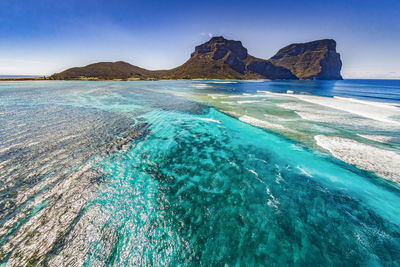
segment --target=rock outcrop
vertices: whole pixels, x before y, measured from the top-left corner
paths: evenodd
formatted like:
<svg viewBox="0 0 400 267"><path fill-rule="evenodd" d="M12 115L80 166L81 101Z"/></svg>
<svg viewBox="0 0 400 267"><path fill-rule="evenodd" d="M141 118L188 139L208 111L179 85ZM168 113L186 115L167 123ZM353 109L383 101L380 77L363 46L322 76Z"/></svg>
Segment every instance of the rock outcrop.
<svg viewBox="0 0 400 267"><path fill-rule="evenodd" d="M240 41L228 40L222 37L213 37L207 42L195 47L195 51L191 55L190 59L182 65L174 69L168 71L164 71L163 76L179 79L181 78L194 79L256 79L263 78L262 76L256 73L251 73L247 71L246 66L247 60L249 57L247 50Z"/></svg>
<svg viewBox="0 0 400 267"><path fill-rule="evenodd" d="M277 54L268 60L257 58L248 54L247 50L240 41L227 40L221 36L212 38L207 42L196 47L189 60L179 67L169 70L152 71L137 67L125 62L102 62L78 68L72 68L60 73L54 74L51 79L100 79L104 80L115 79L138 79L142 80L157 79L274 79L342 79L340 74L341 64L340 56L336 51L336 41L328 39L300 44L293 44L279 50Z"/></svg>
<svg viewBox="0 0 400 267"><path fill-rule="evenodd" d="M336 42L331 39L326 39L305 43L300 43L292 44L281 49L269 61L275 65L289 69L297 78L302 79L325 80L337 80L342 79L340 72L342 65L340 58L340 54L336 52Z"/></svg>
<svg viewBox="0 0 400 267"><path fill-rule="evenodd" d="M266 78L273 80L279 79L283 79L288 80L286 79L296 80L298 79L289 69L275 65L269 61L265 60L254 59L250 61L250 63L246 66L247 70L248 70L258 74Z"/></svg>

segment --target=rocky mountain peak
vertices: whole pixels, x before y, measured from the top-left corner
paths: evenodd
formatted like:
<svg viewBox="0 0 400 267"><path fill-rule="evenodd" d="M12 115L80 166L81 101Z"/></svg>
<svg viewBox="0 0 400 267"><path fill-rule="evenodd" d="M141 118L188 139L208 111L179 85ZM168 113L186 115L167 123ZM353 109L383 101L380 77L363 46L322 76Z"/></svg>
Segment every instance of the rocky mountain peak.
<svg viewBox="0 0 400 267"><path fill-rule="evenodd" d="M274 65L284 67L288 69L300 79L334 79L332 80L342 79L340 72L342 65L340 54L336 52L336 42L332 39L324 39L305 43L295 43L287 46L279 50L269 61L273 63Z"/></svg>
<svg viewBox="0 0 400 267"><path fill-rule="evenodd" d="M227 64L234 70L243 75L245 71L245 65L242 61L248 57L248 52L246 48L242 44L240 41L228 40L221 36L216 37L212 37L209 41L205 43L195 47L195 52L190 56L192 57L205 58L210 57L214 60L223 60L225 64Z"/></svg>
<svg viewBox="0 0 400 267"><path fill-rule="evenodd" d="M166 79L334 79L342 79L340 72L342 64L339 55L336 51L336 42L331 39L326 39L304 43L294 43L279 50L277 54L268 60L257 58L248 54L247 50L240 41L228 40L221 36L217 36L202 44L195 47L195 51L191 54L191 58L183 64L173 69L152 71L137 67L125 62L102 62L82 67L69 69L60 73L54 74L51 79L138 79L143 80Z"/></svg>
<svg viewBox="0 0 400 267"><path fill-rule="evenodd" d="M195 47L195 51L192 55L192 57L196 55L203 54L212 53L212 57L214 60L223 59L229 52L233 56L238 58L242 60L246 59L248 55L247 49L244 47L240 41L228 40L221 36L216 37L212 37L209 41L205 43Z"/></svg>

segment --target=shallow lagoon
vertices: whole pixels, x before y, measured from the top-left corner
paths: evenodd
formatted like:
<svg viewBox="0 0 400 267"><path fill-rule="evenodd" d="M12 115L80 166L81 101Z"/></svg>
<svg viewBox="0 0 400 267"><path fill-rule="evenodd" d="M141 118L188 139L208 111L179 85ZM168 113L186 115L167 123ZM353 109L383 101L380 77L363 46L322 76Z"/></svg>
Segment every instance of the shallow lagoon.
<svg viewBox="0 0 400 267"><path fill-rule="evenodd" d="M336 93L347 82L308 82L245 82L168 81L164 82L14 82L0 84L0 142L0 258L3 263L14 265L46 263L50 265L90 265L124 264L161 265L169 264L202 265L246 264L255 265L336 265L345 263L349 265L400 265L400 188L387 177L383 179L372 172L359 169L335 158L317 144L313 133L326 136L329 129L337 136L396 153L398 146L395 128L386 129L384 133L361 132L365 135L384 136L394 135L391 141L380 142L357 136L357 128L351 121L358 118L368 125L371 119L339 110L319 105L325 119L346 115L349 123L339 127L337 122L304 121L296 112L315 114L315 104L291 96L276 94L292 90L298 93L309 90L313 95L321 85L333 95L344 96ZM261 129L250 125L246 118L262 120ZM296 110L284 108L284 101L297 105ZM225 104L229 97L235 104Z"/></svg>

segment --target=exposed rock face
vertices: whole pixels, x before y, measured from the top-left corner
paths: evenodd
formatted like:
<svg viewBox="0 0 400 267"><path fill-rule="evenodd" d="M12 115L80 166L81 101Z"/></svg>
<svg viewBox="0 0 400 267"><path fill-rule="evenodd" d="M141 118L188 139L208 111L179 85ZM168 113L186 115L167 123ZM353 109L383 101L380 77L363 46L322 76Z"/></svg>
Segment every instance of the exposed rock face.
<svg viewBox="0 0 400 267"><path fill-rule="evenodd" d="M288 69L300 79L316 79L335 80L342 79L340 72L342 65L340 58L340 54L336 52L336 42L331 39L326 39L305 43L292 44L279 50L278 53L269 60L271 62L275 65L283 67Z"/></svg>
<svg viewBox="0 0 400 267"><path fill-rule="evenodd" d="M294 80L298 79L291 71L283 67L276 66L272 63L268 61L264 60L255 60L253 61L247 65L247 69L256 73L260 74L265 77L267 77L270 79L294 79Z"/></svg>
<svg viewBox="0 0 400 267"><path fill-rule="evenodd" d="M240 78L256 78L279 79L297 79L288 69L281 67L277 67L265 60L256 58L249 55L247 50L240 41L228 40L220 36L211 38L209 41L195 48L195 52L191 54L191 59L181 67L183 67L189 63L192 65L200 65L198 61L206 61L208 66L214 66L213 68L225 69L224 74L226 78L238 78L237 74L241 74ZM235 71L236 73L232 74L227 72L226 69ZM213 73L209 73L208 76L212 77Z"/></svg>
<svg viewBox="0 0 400 267"><path fill-rule="evenodd" d="M196 78L217 79L252 79L263 78L262 76L256 73L251 73L246 70L246 60L249 56L246 47L245 49L240 41L228 40L222 37L213 37L207 42L195 47L195 51L191 54L191 58L182 65L169 71L165 71L164 75L175 78L187 78L192 79Z"/></svg>
<svg viewBox="0 0 400 267"><path fill-rule="evenodd" d="M83 77L89 78L108 79L225 79L341 79L340 71L341 67L340 55L336 51L336 44L334 40L323 40L300 44L292 44L278 51L276 55L268 60L260 59L249 55L247 50L240 41L227 40L221 36L211 38L209 41L196 47L189 60L179 67L169 70L151 71L137 67L121 61L112 63L108 62L98 63L79 68L72 68L52 76L53 79L79 79Z"/></svg>
<svg viewBox="0 0 400 267"><path fill-rule="evenodd" d="M201 45L195 47L195 52L190 56L193 57L200 54L206 54L212 51L214 60L218 60L223 58L229 53L233 57L243 60L247 58L248 54L247 49L243 47L242 43L239 41L228 40L221 36L219 37L213 37L207 42Z"/></svg>

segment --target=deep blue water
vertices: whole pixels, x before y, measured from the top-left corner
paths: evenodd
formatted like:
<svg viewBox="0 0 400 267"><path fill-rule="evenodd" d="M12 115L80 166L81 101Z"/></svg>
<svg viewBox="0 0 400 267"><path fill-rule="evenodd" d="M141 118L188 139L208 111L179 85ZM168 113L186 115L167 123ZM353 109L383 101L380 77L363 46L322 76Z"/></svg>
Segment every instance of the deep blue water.
<svg viewBox="0 0 400 267"><path fill-rule="evenodd" d="M219 88L222 92L243 93L248 93L255 92L259 90L266 90L278 93L286 93L289 89L299 94L301 93L320 96L325 96L329 97L336 96L348 97L372 101L398 103L400 103L400 80L369 80L365 79L361 80L353 79L347 79L340 81L277 81L253 82L237 81L237 83L233 83L227 84L223 83L219 84L213 84L213 88L210 92L216 93ZM201 80L196 83L203 83Z"/></svg>
<svg viewBox="0 0 400 267"><path fill-rule="evenodd" d="M372 101L398 103L400 103L400 80L382 80L364 79L360 80L354 79L345 79L347 80L333 81L276 81L254 82L240 82L229 84L230 85L224 84L217 85L213 84L213 92L215 92L215 87L219 87L221 91L226 92L228 86L228 91L236 93L256 92L258 90L267 90L272 92L285 93L289 90L291 90L295 93L302 93L314 95L331 97L336 96L348 97Z"/></svg>
<svg viewBox="0 0 400 267"><path fill-rule="evenodd" d="M44 76L36 75L0 75L0 79L7 79L22 78L33 78L42 77Z"/></svg>
<svg viewBox="0 0 400 267"><path fill-rule="evenodd" d="M216 85L211 88L199 89L190 85L205 82L178 81L152 82L0 82L0 247L0 262L5 265L96 266L170 265L205 266L243 265L256 266L400 266L400 186L276 134L244 123L221 112L209 105L178 96L182 93L254 92L261 90L284 92L288 90L326 96L339 95L399 102L399 81L345 81L332 82L242 82Z"/></svg>

